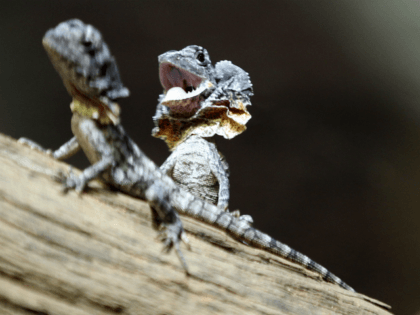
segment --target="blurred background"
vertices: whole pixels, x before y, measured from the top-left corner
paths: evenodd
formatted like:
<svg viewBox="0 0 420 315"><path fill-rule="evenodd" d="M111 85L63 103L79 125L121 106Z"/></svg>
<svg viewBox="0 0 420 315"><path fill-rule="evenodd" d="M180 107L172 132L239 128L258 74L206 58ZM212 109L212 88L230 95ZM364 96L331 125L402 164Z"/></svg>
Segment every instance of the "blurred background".
<svg viewBox="0 0 420 315"><path fill-rule="evenodd" d="M0 16L0 132L16 138L26 136L49 148L57 148L71 137L69 104L71 100L42 47L41 40L45 32L62 21L76 17L100 29L118 62L123 82L131 90L131 98L121 101L123 125L135 141L150 158L160 165L170 155L164 142L151 136L152 118L161 88L158 77L157 55L193 44L204 46L209 52L213 63L226 59L248 71L254 85L250 121L246 132L229 141L220 138L219 145L231 167L231 208L253 215L256 227L307 255L330 270L358 291L389 304L397 314L414 314L420 311L420 60L420 2L395 0L343 1L170 1L20 1L2 2ZM69 162L81 168L88 165L86 158L81 152Z"/></svg>

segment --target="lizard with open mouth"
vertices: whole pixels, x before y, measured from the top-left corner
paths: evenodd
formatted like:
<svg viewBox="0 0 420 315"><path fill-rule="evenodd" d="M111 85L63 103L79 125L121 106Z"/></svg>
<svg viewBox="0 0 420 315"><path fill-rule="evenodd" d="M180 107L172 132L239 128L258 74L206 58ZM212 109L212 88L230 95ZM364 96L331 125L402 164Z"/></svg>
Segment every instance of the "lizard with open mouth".
<svg viewBox="0 0 420 315"><path fill-rule="evenodd" d="M78 176L71 172L67 176L61 175L57 178L64 184L65 190L74 189L79 192L83 191L90 180L100 178L110 185L132 196L146 200L155 210L158 220L155 225L161 228L161 238L167 251L174 247L184 269L188 273L187 265L179 248L180 241L185 240L183 226L175 209L182 213L207 223L224 231L236 239L290 260L320 274L325 280L339 285L348 290L353 291L353 289L326 269L309 258L251 226L246 222L180 188L170 177L165 175L140 149L126 133L120 122L120 109L116 101L129 95L128 89L122 84L116 63L101 35L97 29L78 20L74 19L59 24L56 28L50 30L44 35L43 44L55 68L61 77L67 90L73 99L70 108L73 114L71 127L74 137L54 151L48 150L28 139L22 138L18 141L60 160L66 159L82 148L92 165L88 167Z"/></svg>
<svg viewBox="0 0 420 315"><path fill-rule="evenodd" d="M179 51L169 51L159 56L159 74L160 80L165 92L160 96L156 114L153 118L156 126L152 132L153 136L163 139L173 152L163 164L160 169L173 178L176 183L193 194L207 201L216 205L223 210L227 210L229 199L229 167L223 155L218 151L214 136L219 135L225 138L230 139L243 132L246 128L246 124L251 117L246 107L251 105L250 98L253 94L252 84L248 74L244 70L228 61L220 61L213 66L207 50L199 46L191 45ZM247 215L239 217L252 223L252 218ZM239 211L234 211L235 215L239 216Z"/></svg>

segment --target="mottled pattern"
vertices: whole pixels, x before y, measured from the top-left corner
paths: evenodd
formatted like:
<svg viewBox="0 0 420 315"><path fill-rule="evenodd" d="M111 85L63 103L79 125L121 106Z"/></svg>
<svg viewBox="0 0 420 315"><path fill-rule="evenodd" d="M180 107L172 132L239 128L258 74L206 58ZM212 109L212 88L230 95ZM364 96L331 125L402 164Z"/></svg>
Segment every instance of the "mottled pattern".
<svg viewBox="0 0 420 315"><path fill-rule="evenodd" d="M161 237L168 251L174 246L185 270L187 266L179 248L180 241L183 237L183 228L180 220L170 201L172 194L179 189L169 177L163 175L157 166L149 159L141 151L127 135L119 122L119 107L115 99L129 95L128 89L124 87L121 81L116 64L100 34L93 26L85 24L78 20L71 20L60 24L54 29L48 31L43 40L44 46L54 66L61 76L66 87L73 99L72 105L77 103L79 107L71 106L73 113L71 125L74 137L55 152L45 150L25 138L20 141L26 143L49 154L58 159L63 159L69 157L81 148L84 152L92 165L84 170L80 176L75 176L72 172L66 177L61 178L66 189L74 188L81 193L89 181L97 177L101 177L110 184L123 191L135 196L146 199L154 209L162 228ZM97 109L98 117L91 116L94 111L85 109ZM111 119L99 119L107 117Z"/></svg>
<svg viewBox="0 0 420 315"><path fill-rule="evenodd" d="M43 45L46 50L51 61L63 80L63 82L71 95L77 94L74 90L75 87L81 95L96 97L100 98L104 96L111 100L129 96L129 91L121 82L117 65L115 59L111 54L107 44L103 41L101 33L91 25L85 24L81 20L74 19L60 24L55 28L48 30L43 39Z"/></svg>
<svg viewBox="0 0 420 315"><path fill-rule="evenodd" d="M345 283L339 278L322 266L312 260L308 257L298 252L286 245L276 240L270 236L252 227L245 221L234 217L231 213L220 211L217 213L212 211L209 205L203 204L201 210L197 211L193 209L200 209L200 205L197 205L197 200L188 196L179 190L179 196L172 197L173 204L180 212L196 218L204 222L206 222L225 231L233 237L250 245L270 252L294 262L316 272L322 276L325 281L337 284L346 289L354 292L354 289Z"/></svg>
<svg viewBox="0 0 420 315"><path fill-rule="evenodd" d="M196 196L216 205L223 210L227 210L229 201L229 192L228 165L217 149L215 141L212 137L220 126L229 125L229 130L235 129L235 119L227 119L233 112L236 119L245 117L240 125L243 129L230 135L236 135L245 130L245 125L250 116L246 109L246 105L250 105L250 96L252 96L252 85L248 75L245 71L228 61L222 61L213 66L207 50L199 46L191 45L179 51L169 51L159 56L159 75L161 83L165 90L165 94L161 95L154 120L157 127L153 130L153 135L164 139L173 152L161 167L164 172L170 176L181 186ZM225 138L231 138L226 128L222 128ZM172 97L168 102L168 95L175 90ZM248 220L252 222L252 217L246 216Z"/></svg>
<svg viewBox="0 0 420 315"><path fill-rule="evenodd" d="M217 205L221 210L227 210L229 198L228 164L226 162L222 163L222 158L215 144L209 140L196 135L191 135L185 141L178 145L171 155L162 165L160 169L169 176L182 188L210 203Z"/></svg>
<svg viewBox="0 0 420 315"><path fill-rule="evenodd" d="M168 249L174 246L184 268L188 268L179 249L179 242L183 234L182 224L174 208L181 212L217 227L225 231L234 237L249 244L289 259L321 274L325 280L338 284L344 288L352 290L349 286L320 266L305 256L296 252L265 234L251 227L247 223L237 219L232 214L225 212L178 187L171 178L163 174L153 162L147 158L144 154L125 132L121 124L102 124L98 120L75 113L72 119L72 130L75 137L53 153L26 139L20 141L60 159L67 158L81 147L92 164L79 177L71 174L63 179L66 189L74 188L81 192L89 180L97 177L101 177L110 184L133 196L146 199L157 211L158 218L165 229L163 236L164 242ZM85 30L91 32L95 30L92 26L81 24L83 22L71 20L60 24L57 28L61 33L56 34L56 41L51 43L50 50L55 45L63 50L77 48L84 43L77 37L72 37L66 32L72 32L71 25L77 24L79 28L84 25ZM70 67L67 72L83 65L68 61L63 53L62 61L54 60L63 64L55 69ZM73 42L64 48L60 36L73 38ZM90 53L78 48L78 54L86 54L94 59L95 53ZM69 76L68 80L79 90L78 81ZM103 95L92 96L95 91L94 87L87 98L102 98ZM123 86L120 82L108 86ZM96 41L103 41L100 36ZM65 73L58 70L61 76ZM110 97L109 102L115 102ZM110 95L115 95L110 91Z"/></svg>
<svg viewBox="0 0 420 315"><path fill-rule="evenodd" d="M212 204L216 204L220 210L227 210L229 199L229 168L224 156L220 154L212 137L217 134L229 139L245 130L245 125L250 118L246 106L251 105L249 97L253 95L251 82L247 73L229 61L220 61L212 68L209 54L203 47L192 45L178 51L170 51L159 56L160 69L159 76L166 93L172 87L186 88L192 86L192 94L204 86L208 88L192 99L178 100L168 104L164 93L160 96L156 114L153 118L156 126L152 133L156 137L164 139L173 152L161 166L161 170L173 178L178 185L194 195ZM353 290L330 272L304 255L279 242L250 226L251 217L243 216L239 218L231 213L208 211L208 207L198 212L192 211L192 206L196 207L197 201L185 195L174 199L174 205L177 210L214 225L226 231L237 239L287 258L321 274L328 281L336 283L349 290ZM180 115L179 108L187 108L192 102L194 105L189 117L185 111ZM173 111L176 102L182 104ZM234 113L234 119L226 118Z"/></svg>

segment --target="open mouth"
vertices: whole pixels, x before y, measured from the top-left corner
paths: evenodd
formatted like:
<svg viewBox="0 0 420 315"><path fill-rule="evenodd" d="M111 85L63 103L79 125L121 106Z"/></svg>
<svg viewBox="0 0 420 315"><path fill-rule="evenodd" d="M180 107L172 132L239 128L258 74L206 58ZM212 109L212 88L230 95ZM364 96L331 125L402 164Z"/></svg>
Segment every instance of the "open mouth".
<svg viewBox="0 0 420 315"><path fill-rule="evenodd" d="M205 81L203 78L176 66L168 62L165 62L160 65L159 74L161 83L165 90L165 96L161 103L168 107L169 107L172 113L184 116L188 116L195 113L200 107L200 102L204 98L200 95L212 85L209 81Z"/></svg>

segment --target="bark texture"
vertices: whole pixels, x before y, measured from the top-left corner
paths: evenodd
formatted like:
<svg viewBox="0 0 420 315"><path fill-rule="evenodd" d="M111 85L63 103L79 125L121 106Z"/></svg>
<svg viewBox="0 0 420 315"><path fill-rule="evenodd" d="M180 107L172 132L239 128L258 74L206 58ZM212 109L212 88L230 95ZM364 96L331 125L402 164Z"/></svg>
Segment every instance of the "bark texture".
<svg viewBox="0 0 420 315"><path fill-rule="evenodd" d="M91 183L88 190L80 195L72 191L63 195L61 185L51 178L60 171L68 172L68 165L16 143L16 140L0 134L0 314L255 314L389 314L387 305L358 293L353 293L331 284L323 282L318 275L284 259L235 241L221 231L183 215L182 220L190 240L192 251L182 248L192 276L186 277L175 254L161 254L162 245L156 240L156 233L151 226L150 210L145 202L111 190L97 181Z"/></svg>

